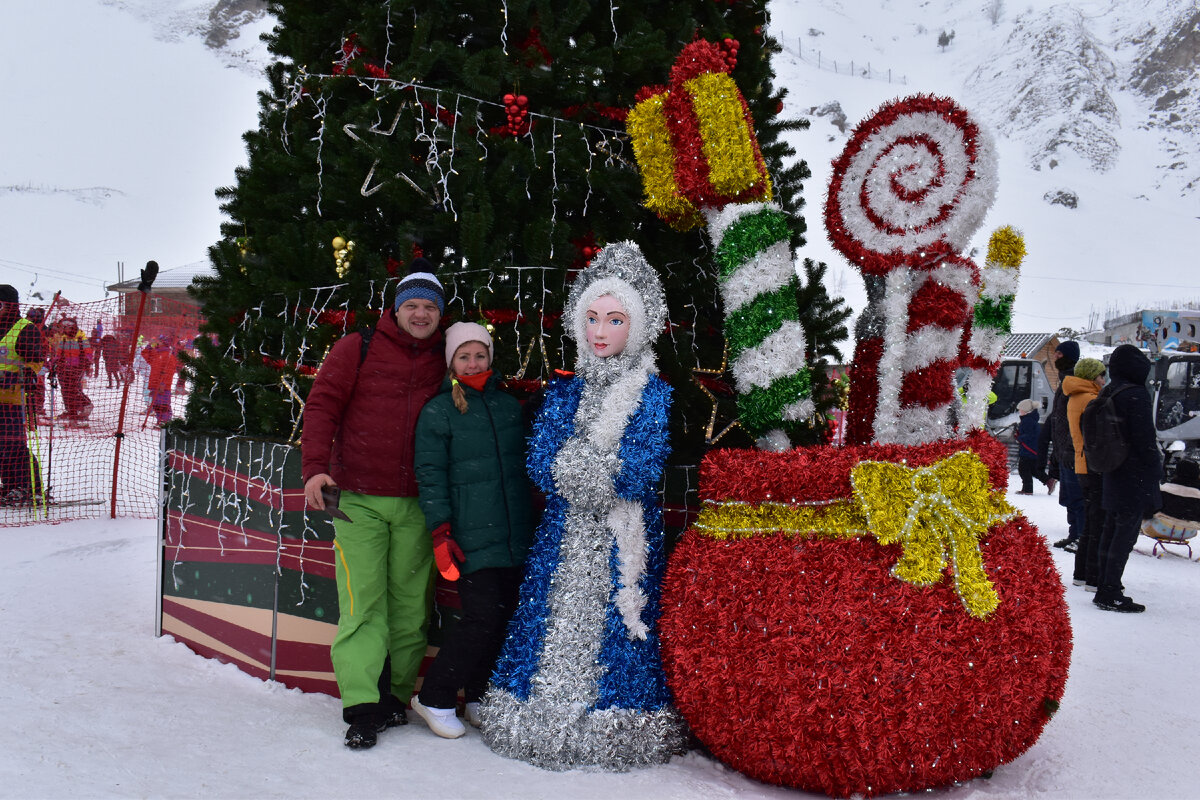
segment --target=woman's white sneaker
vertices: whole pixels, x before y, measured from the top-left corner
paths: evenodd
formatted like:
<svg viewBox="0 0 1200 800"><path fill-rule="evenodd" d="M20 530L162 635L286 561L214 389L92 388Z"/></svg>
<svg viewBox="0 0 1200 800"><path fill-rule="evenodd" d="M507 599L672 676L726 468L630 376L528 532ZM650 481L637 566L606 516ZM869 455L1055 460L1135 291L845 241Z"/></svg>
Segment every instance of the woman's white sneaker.
<svg viewBox="0 0 1200 800"><path fill-rule="evenodd" d="M455 739L465 735L466 729L456 715L456 711L453 707L448 709L432 708L422 705L417 697L413 697L411 702L413 710L424 720L431 731L442 738Z"/></svg>
<svg viewBox="0 0 1200 800"><path fill-rule="evenodd" d="M470 725L476 728L481 727L480 706L480 702L467 702L465 705L465 716Z"/></svg>

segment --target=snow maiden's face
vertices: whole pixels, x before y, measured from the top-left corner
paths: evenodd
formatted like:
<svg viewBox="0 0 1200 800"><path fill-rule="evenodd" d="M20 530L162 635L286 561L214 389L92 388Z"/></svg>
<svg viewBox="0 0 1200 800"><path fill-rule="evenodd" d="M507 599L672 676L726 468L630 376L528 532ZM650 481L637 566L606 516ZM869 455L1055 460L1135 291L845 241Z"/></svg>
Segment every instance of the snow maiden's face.
<svg viewBox="0 0 1200 800"><path fill-rule="evenodd" d="M620 354L625 348L629 333L629 317L624 307L614 296L605 294L590 303L585 315L585 328L587 342L595 355L601 358L608 358Z"/></svg>

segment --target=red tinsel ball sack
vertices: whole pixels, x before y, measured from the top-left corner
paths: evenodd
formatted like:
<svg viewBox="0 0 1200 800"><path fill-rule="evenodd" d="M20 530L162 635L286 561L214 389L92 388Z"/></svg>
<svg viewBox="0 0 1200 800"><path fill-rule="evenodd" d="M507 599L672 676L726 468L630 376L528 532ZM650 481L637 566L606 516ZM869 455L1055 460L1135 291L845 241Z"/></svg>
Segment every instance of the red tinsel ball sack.
<svg viewBox="0 0 1200 800"><path fill-rule="evenodd" d="M723 539L689 529L671 555L664 586L661 632L663 660L676 703L700 741L722 762L758 780L841 797L920 790L975 778L1019 756L1035 742L1062 696L1070 661L1072 635L1061 581L1046 544L1029 521L1019 516L993 526L979 544L984 568L1001 602L983 619L967 614L949 571L939 583L918 588L890 574L902 554L901 544L881 545L872 537L830 539L775 532ZM781 454L721 450L707 457L701 479L701 496L745 503L766 499L813 504L850 493L849 466L861 460L905 462L914 467L930 464L963 443L937 443L920 447L878 446L804 449ZM1008 478L1002 448L991 437L973 436L968 443L989 467L993 484L1002 489Z"/></svg>

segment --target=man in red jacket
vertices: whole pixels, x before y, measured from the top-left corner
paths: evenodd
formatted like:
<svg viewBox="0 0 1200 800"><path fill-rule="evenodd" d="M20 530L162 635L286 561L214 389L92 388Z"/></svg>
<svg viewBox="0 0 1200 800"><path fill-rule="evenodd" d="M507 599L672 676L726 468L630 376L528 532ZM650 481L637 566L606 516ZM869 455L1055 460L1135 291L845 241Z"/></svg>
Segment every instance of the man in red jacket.
<svg viewBox="0 0 1200 800"><path fill-rule="evenodd" d="M334 519L339 620L331 654L347 724L346 745L360 750L375 745L378 731L408 722L405 713L425 650L432 595L433 555L418 497L413 467L415 426L422 406L438 391L445 373L443 338L437 327L444 309L444 292L428 261L417 258L410 273L398 285L394 309L385 311L365 344L362 334L349 334L334 344L320 369L306 403L301 444L306 501L311 508L326 509L321 490L335 486L340 492L339 508L349 519ZM390 676L380 676L390 656ZM379 684L391 686L385 695Z"/></svg>

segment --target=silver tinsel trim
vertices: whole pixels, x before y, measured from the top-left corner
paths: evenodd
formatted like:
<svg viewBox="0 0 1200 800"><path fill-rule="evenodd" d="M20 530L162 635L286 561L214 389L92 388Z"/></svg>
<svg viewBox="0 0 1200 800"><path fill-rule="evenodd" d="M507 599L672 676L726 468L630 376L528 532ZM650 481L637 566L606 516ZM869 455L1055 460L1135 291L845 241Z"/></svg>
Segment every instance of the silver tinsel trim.
<svg viewBox="0 0 1200 800"><path fill-rule="evenodd" d="M522 760L544 769L559 771L590 768L623 773L632 768L665 763L674 755L686 753L685 727L679 714L671 706L652 711L609 709L581 716L565 714L562 708L543 699L535 698L522 702L506 692L492 691L481 705L482 735L489 747L498 754Z"/></svg>
<svg viewBox="0 0 1200 800"><path fill-rule="evenodd" d="M660 763L686 750L685 727L680 715L671 706L651 711L618 708L594 710L602 668L599 656L611 583L609 563L612 535L605 520L589 513L570 512L566 516L559 566L548 601L547 629L537 675L533 676L529 699L523 702L506 692L490 690L481 707L482 735L492 751L551 770L593 767L622 772L632 767Z"/></svg>
<svg viewBox="0 0 1200 800"><path fill-rule="evenodd" d="M639 585L646 572L646 537L642 504L620 499L608 514L607 525L616 542L620 584L616 598L616 605L628 630L629 638L647 639L650 630L640 616L646 605L646 597Z"/></svg>

